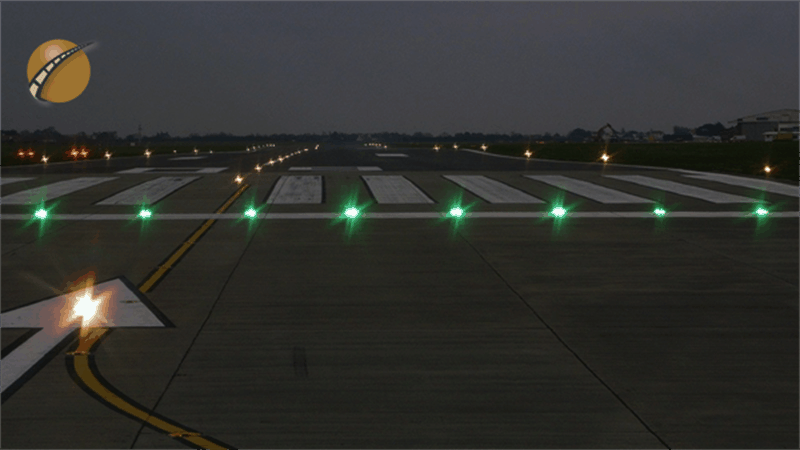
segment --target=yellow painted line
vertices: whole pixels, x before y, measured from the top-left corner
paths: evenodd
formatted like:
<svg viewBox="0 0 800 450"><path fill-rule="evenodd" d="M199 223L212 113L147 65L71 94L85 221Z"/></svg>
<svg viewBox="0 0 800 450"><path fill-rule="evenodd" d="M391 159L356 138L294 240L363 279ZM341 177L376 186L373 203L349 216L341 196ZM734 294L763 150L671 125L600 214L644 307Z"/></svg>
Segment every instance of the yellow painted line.
<svg viewBox="0 0 800 450"><path fill-rule="evenodd" d="M107 328L93 328L85 336L83 329L79 345L76 351L72 353L73 357L73 364L76 374L86 386L112 406L161 430L173 437L181 438L194 444L199 448L214 449L222 449L226 448L204 438L198 432L193 432L153 416L148 412L133 405L106 388L93 372L89 362L89 354L91 349L108 330Z"/></svg>
<svg viewBox="0 0 800 450"><path fill-rule="evenodd" d="M154 416L149 412L133 404L111 391L98 378L93 371L90 362L91 350L109 330L105 328L81 329L80 339L77 349L69 354L73 359L73 367L77 376L85 386L111 406L156 428L163 431L171 437L180 439L194 445L198 448L220 450L228 448L203 437L200 433L187 430L182 427ZM209 219L176 251L167 260L156 272L143 283L139 289L143 293L147 292L208 229L217 219ZM244 184L217 210L215 214L222 214L250 185Z"/></svg>
<svg viewBox="0 0 800 450"><path fill-rule="evenodd" d="M217 219L208 219L198 230L183 243L181 247L172 254L164 264L160 266L156 272L139 287L139 290L144 293L148 292L157 281L165 275L180 258L183 254L187 252L192 245L204 234ZM234 203L233 202L250 186L244 183L214 214L221 214Z"/></svg>

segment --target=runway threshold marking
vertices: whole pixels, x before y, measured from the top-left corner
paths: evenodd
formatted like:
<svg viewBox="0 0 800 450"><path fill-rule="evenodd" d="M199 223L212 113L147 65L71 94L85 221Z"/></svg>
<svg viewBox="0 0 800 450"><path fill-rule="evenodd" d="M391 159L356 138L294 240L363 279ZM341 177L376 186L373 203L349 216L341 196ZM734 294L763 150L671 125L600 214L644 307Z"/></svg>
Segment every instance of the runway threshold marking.
<svg viewBox="0 0 800 450"><path fill-rule="evenodd" d="M750 198L711 190L698 187L661 179L638 175L604 175L604 177L637 184L644 186L685 196L692 197L717 204L722 203L751 203L756 200Z"/></svg>
<svg viewBox="0 0 800 450"><path fill-rule="evenodd" d="M501 182L489 178L482 175L443 175L444 178L451 181L481 198L490 203L544 203L543 201L524 192Z"/></svg>
<svg viewBox="0 0 800 450"><path fill-rule="evenodd" d="M235 448L211 437L190 429L158 415L154 412L130 399L116 389L101 376L94 362L92 351L107 334L109 328L92 328L86 336L82 336L76 349L67 355L67 366L77 383L90 394L108 406L130 417L140 420L146 425L164 433L190 447L205 449L226 449ZM175 251L167 259L161 266L138 287L142 293L148 292L207 231L216 220L212 218L207 220ZM250 185L243 185L216 211L215 215L221 214L231 206Z"/></svg>
<svg viewBox="0 0 800 450"><path fill-rule="evenodd" d="M117 177L81 177L68 180L61 181L18 192L2 197L1 202L6 205L11 204L15 205L32 204L53 199L109 181L117 179Z"/></svg>

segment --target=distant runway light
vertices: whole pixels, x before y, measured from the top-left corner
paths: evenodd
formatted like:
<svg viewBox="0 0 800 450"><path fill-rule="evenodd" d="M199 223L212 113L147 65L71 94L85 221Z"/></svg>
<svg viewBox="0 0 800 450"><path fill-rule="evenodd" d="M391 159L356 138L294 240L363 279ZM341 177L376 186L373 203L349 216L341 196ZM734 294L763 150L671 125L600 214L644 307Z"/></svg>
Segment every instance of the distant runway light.
<svg viewBox="0 0 800 450"><path fill-rule="evenodd" d="M768 165L764 167L764 171L767 173L770 173L772 169L768 166Z"/></svg>
<svg viewBox="0 0 800 450"><path fill-rule="evenodd" d="M608 161L610 157L606 153L603 153L602 157L601 155L601 159L605 162L607 162Z"/></svg>
<svg viewBox="0 0 800 450"><path fill-rule="evenodd" d="M529 150L525 150L527 151L523 154L528 158L530 158L532 156L532 152Z"/></svg>
<svg viewBox="0 0 800 450"><path fill-rule="evenodd" d="M175 149L173 149L173 153L177 153L177 150Z"/></svg>
<svg viewBox="0 0 800 450"><path fill-rule="evenodd" d="M144 153L144 154L148 159L151 155L151 151L148 149L146 149Z"/></svg>
<svg viewBox="0 0 800 450"><path fill-rule="evenodd" d="M199 152L197 148L196 148L193 150L195 154L199 154L197 153Z"/></svg>
<svg viewBox="0 0 800 450"><path fill-rule="evenodd" d="M112 154L107 151L106 151L104 155L104 156L107 160L110 159L111 155Z"/></svg>
<svg viewBox="0 0 800 450"><path fill-rule="evenodd" d="M48 157L44 155L43 154L41 161L41 162L46 164L49 158L50 157Z"/></svg>
<svg viewBox="0 0 800 450"><path fill-rule="evenodd" d="M260 172L262 168L260 165L256 165L255 168L256 171Z"/></svg>
<svg viewBox="0 0 800 450"><path fill-rule="evenodd" d="M458 149L458 145L456 144L454 144L453 147L454 149Z"/></svg>
<svg viewBox="0 0 800 450"><path fill-rule="evenodd" d="M243 180L243 178L239 175L237 175L235 179L236 184L237 183L241 183Z"/></svg>
<svg viewBox="0 0 800 450"><path fill-rule="evenodd" d="M481 149L484 151L486 151L488 147L484 144L481 147Z"/></svg>

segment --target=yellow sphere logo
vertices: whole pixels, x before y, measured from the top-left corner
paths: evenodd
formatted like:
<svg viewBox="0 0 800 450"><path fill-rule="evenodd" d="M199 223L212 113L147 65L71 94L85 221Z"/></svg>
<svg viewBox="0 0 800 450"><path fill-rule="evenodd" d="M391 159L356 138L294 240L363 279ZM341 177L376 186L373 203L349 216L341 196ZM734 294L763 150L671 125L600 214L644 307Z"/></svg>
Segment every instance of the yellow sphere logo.
<svg viewBox="0 0 800 450"><path fill-rule="evenodd" d="M51 40L39 46L30 57L27 68L27 75L30 93L37 99L55 103L64 103L72 100L79 96L88 85L90 74L90 66L88 58L82 49L92 44L88 43L79 46L67 40Z"/></svg>

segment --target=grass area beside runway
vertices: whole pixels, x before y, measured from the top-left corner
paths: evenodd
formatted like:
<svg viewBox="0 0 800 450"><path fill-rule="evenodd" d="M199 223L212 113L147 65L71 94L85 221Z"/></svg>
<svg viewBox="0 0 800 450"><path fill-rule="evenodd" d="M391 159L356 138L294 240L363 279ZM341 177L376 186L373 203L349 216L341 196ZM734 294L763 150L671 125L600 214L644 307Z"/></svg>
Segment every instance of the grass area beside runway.
<svg viewBox="0 0 800 450"><path fill-rule="evenodd" d="M583 162L603 162L600 158L605 150L610 157L608 163L664 167L713 172L719 172L737 175L765 176L764 167L769 164L771 171L769 177L797 182L800 172L798 168L798 153L800 149L797 142L744 142L722 143L612 143L607 145L603 143L539 143L516 143L489 144L487 152L524 158L526 150L530 149L533 158ZM426 143L413 144L402 143L391 146L402 147L431 148L434 144ZM458 148L480 150L481 143L467 144L461 143ZM443 149L452 149L452 144L439 144Z"/></svg>
<svg viewBox="0 0 800 450"><path fill-rule="evenodd" d="M200 154L207 154L211 151L218 152L245 151L247 147L265 144L261 142L255 143L227 142L162 142L144 146L116 145L109 146L89 145L84 146L80 145L74 146L79 152L83 146L87 152L86 157L78 156L77 160L90 159L102 159L107 150L113 157L138 156L143 156L146 149L151 151L151 155L178 154L186 156L193 155L196 148ZM3 143L1 165L18 165L41 164L43 155L48 156L48 162L74 161L76 158L70 155L72 145L45 143L22 144L14 143ZM303 145L309 146L303 143L274 143L276 148L287 147L296 148ZM17 155L20 148L25 154L24 158ZM30 149L35 153L32 157L27 154Z"/></svg>

